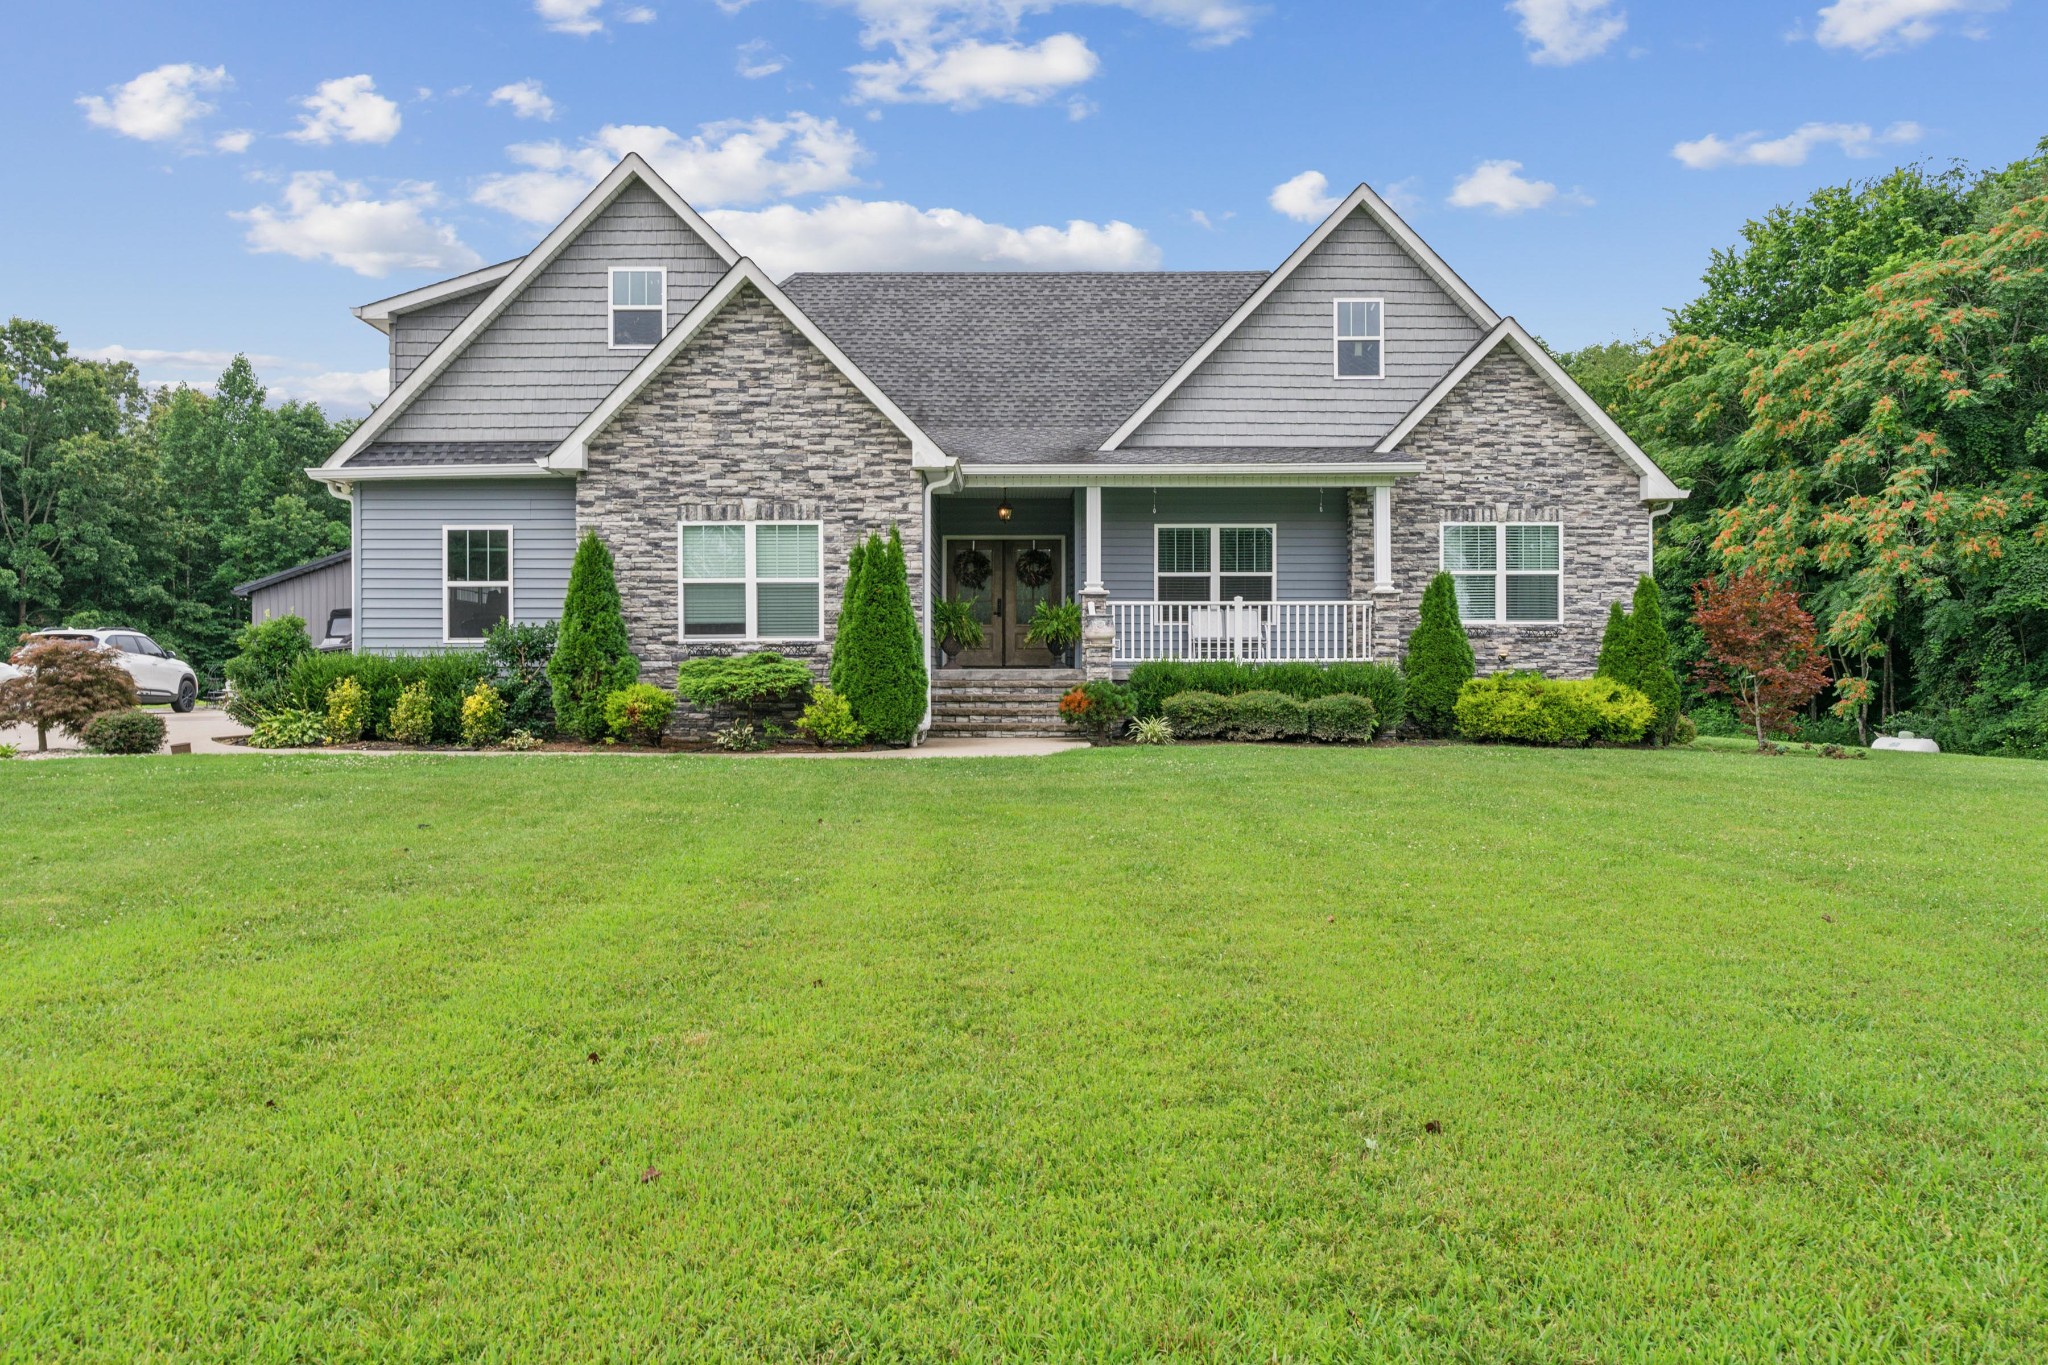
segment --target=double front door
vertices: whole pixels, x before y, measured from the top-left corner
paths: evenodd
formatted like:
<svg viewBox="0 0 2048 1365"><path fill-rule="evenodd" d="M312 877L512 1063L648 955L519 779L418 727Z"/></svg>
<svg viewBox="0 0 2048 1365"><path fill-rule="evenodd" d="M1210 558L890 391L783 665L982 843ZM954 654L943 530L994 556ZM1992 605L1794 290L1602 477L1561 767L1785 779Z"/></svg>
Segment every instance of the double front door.
<svg viewBox="0 0 2048 1365"><path fill-rule="evenodd" d="M1051 667L1052 659L1045 647L1024 642L1032 616L1040 602L1065 602L1065 541L1060 538L955 537L944 541L946 595L974 602L974 614L983 626L984 639L979 648L964 650L953 660L960 667Z"/></svg>

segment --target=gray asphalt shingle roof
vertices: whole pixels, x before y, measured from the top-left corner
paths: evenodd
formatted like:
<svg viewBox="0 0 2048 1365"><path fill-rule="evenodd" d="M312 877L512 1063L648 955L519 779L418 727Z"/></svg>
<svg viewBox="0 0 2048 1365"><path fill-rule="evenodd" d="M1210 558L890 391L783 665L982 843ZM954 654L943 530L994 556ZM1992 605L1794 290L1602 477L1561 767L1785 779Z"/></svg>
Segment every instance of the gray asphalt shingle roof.
<svg viewBox="0 0 2048 1365"><path fill-rule="evenodd" d="M442 466L516 464L544 459L553 451L557 442L543 441L477 441L375 442L365 447L350 460L345 467Z"/></svg>
<svg viewBox="0 0 2048 1365"><path fill-rule="evenodd" d="M783 282L784 292L949 454L974 462L1057 462L1096 448L1192 354L1266 278L1266 271L1173 272L800 273Z"/></svg>

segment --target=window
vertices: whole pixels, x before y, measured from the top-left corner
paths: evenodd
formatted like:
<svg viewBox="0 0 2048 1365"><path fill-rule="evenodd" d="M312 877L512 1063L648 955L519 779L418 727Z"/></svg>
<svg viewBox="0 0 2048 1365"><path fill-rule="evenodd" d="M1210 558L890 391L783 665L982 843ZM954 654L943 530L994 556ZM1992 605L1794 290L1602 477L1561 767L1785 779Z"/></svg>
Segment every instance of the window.
<svg viewBox="0 0 2048 1365"><path fill-rule="evenodd" d="M1445 523L1442 528L1442 569L1454 576L1460 619L1467 623L1557 623L1561 618L1561 530L1557 524Z"/></svg>
<svg viewBox="0 0 2048 1365"><path fill-rule="evenodd" d="M685 524L680 531L681 622L683 639L821 640L822 634L821 526L818 522Z"/></svg>
<svg viewBox="0 0 2048 1365"><path fill-rule="evenodd" d="M1340 378L1383 378L1383 302L1378 299L1339 299L1334 301L1335 375Z"/></svg>
<svg viewBox="0 0 2048 1365"><path fill-rule="evenodd" d="M665 270L658 268L615 268L610 271L610 345L614 348L645 348L658 343L666 329Z"/></svg>
<svg viewBox="0 0 2048 1365"><path fill-rule="evenodd" d="M1274 600L1274 528L1267 526L1160 526L1156 528L1156 599L1165 602L1222 602L1242 598L1247 601L1266 602Z"/></svg>
<svg viewBox="0 0 2048 1365"><path fill-rule="evenodd" d="M446 551L444 565L444 640L449 643L482 641L492 627L509 619L511 592L510 528L445 528L444 533Z"/></svg>

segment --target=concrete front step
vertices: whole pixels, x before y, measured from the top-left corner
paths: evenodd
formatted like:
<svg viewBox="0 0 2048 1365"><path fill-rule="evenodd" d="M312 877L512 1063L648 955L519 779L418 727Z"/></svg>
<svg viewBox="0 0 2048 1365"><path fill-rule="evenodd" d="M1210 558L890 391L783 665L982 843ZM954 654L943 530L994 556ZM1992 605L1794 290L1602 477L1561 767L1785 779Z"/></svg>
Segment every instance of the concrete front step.
<svg viewBox="0 0 2048 1365"><path fill-rule="evenodd" d="M1071 737L1071 731L1057 715L1057 704L1063 695L1086 679L1079 669L1024 669L946 668L932 673L933 735L966 738L1034 737L1038 738Z"/></svg>

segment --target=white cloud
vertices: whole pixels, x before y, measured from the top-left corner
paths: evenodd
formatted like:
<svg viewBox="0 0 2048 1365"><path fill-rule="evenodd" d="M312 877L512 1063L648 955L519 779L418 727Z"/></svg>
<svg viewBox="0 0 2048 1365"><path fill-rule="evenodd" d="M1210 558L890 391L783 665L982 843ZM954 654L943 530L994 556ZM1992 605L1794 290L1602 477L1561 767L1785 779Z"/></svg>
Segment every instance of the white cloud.
<svg viewBox="0 0 2048 1365"><path fill-rule="evenodd" d="M621 22L632 24L645 24L654 22L658 17L656 11L649 6L631 6L623 11L618 15Z"/></svg>
<svg viewBox="0 0 2048 1365"><path fill-rule="evenodd" d="M1398 214L1407 217L1421 210L1424 206L1425 200L1419 179L1415 177L1408 177L1379 189L1380 198Z"/></svg>
<svg viewBox="0 0 2048 1365"><path fill-rule="evenodd" d="M970 109L991 101L1035 105L1067 88L1090 80L1099 68L1099 58L1078 35L1063 33L1049 36L1035 45L965 39L941 49L917 44L898 44L896 59L856 65L848 69L855 78L855 100L946 104L958 109Z"/></svg>
<svg viewBox="0 0 2048 1365"><path fill-rule="evenodd" d="M1577 191L1561 194L1554 183L1526 178L1520 174L1524 163L1504 159L1483 161L1470 173L1456 181L1448 201L1453 207L1486 209L1501 214L1514 214L1545 207L1557 203L1590 205L1592 200Z"/></svg>
<svg viewBox="0 0 2048 1365"><path fill-rule="evenodd" d="M948 269L1087 270L1156 268L1161 256L1144 231L1120 220L1101 224L1076 219L1063 226L1008 227L951 209L920 209L907 203L838 197L806 210L783 204L757 210L719 210L706 215L742 252L759 260L778 278L801 270Z"/></svg>
<svg viewBox="0 0 2048 1365"><path fill-rule="evenodd" d="M758 79L773 75L785 69L786 59L764 39L755 39L738 46L736 72L746 79Z"/></svg>
<svg viewBox="0 0 2048 1365"><path fill-rule="evenodd" d="M131 363L140 368L156 367L180 369L194 369L218 372L232 361L236 352L219 350L189 349L135 348L117 344L78 351L82 358L98 361ZM278 363L279 357L264 355L249 355L253 364Z"/></svg>
<svg viewBox="0 0 2048 1365"><path fill-rule="evenodd" d="M685 197L695 205L738 205L844 188L858 183L853 169L867 155L856 136L835 121L795 111L781 120L765 118L707 124L688 139L662 126L607 125L573 149L559 142L516 144L509 155L528 169L487 177L474 194L475 201L538 225L557 222L628 152L637 151Z"/></svg>
<svg viewBox="0 0 2048 1365"><path fill-rule="evenodd" d="M1327 217L1341 200L1328 192L1328 183L1324 173L1309 169L1274 187L1269 196L1269 206L1282 214L1301 222L1315 222Z"/></svg>
<svg viewBox="0 0 2048 1365"><path fill-rule="evenodd" d="M1534 47L1529 60L1541 65L1570 65L1602 54L1627 30L1625 12L1615 9L1613 0L1511 0L1507 8L1518 17L1520 32Z"/></svg>
<svg viewBox="0 0 2048 1365"><path fill-rule="evenodd" d="M518 118L552 121L556 113L556 107L552 99L545 94L543 86L539 80L530 78L501 86L493 91L488 100L490 105L506 104Z"/></svg>
<svg viewBox="0 0 2048 1365"><path fill-rule="evenodd" d="M254 141L255 134L248 129L227 131L214 138L213 145L216 150L231 154L239 154L247 151Z"/></svg>
<svg viewBox="0 0 2048 1365"><path fill-rule="evenodd" d="M1993 12L2006 8L2006 0L1837 0L1819 10L1815 39L1823 47L1852 49L1868 57L1923 43L1940 31L1940 21L1946 17Z"/></svg>
<svg viewBox="0 0 2048 1365"><path fill-rule="evenodd" d="M385 397L389 388L388 368L381 367L360 372L330 371L282 377L268 387L273 400L287 399L317 403L325 407L365 412Z"/></svg>
<svg viewBox="0 0 2048 1365"><path fill-rule="evenodd" d="M167 64L141 74L126 83L109 87L107 96L82 96L76 100L91 125L144 141L165 141L183 134L191 124L213 112L214 107L200 98L201 93L219 90L230 83L225 67L200 67L187 63Z"/></svg>
<svg viewBox="0 0 2048 1365"><path fill-rule="evenodd" d="M468 270L482 264L482 258L460 241L454 228L427 215L440 202L431 184L406 183L395 186L390 199L372 199L361 184L343 181L330 172L298 172L287 182L280 205L265 205L231 215L249 225L246 240L252 252L286 254L302 260L327 260L366 276L380 277L396 269Z"/></svg>
<svg viewBox="0 0 2048 1365"><path fill-rule="evenodd" d="M1689 169L1704 170L1743 165L1790 167L1803 165L1816 148L1833 145L1849 156L1869 156L1882 144L1907 144L1920 140L1924 131L1916 122L1893 123L1880 136L1867 124L1808 122L1786 136L1767 140L1761 133L1749 132L1726 139L1712 133L1696 140L1679 142L1672 149L1672 155Z"/></svg>
<svg viewBox="0 0 2048 1365"><path fill-rule="evenodd" d="M603 30L603 22L596 16L603 0L534 0L534 10L549 30L583 36Z"/></svg>
<svg viewBox="0 0 2048 1365"><path fill-rule="evenodd" d="M308 112L300 117L300 127L285 135L300 142L327 145L338 137L351 142L379 144L389 142L402 127L397 103L376 93L373 79L365 73L321 82L315 93L298 101Z"/></svg>

